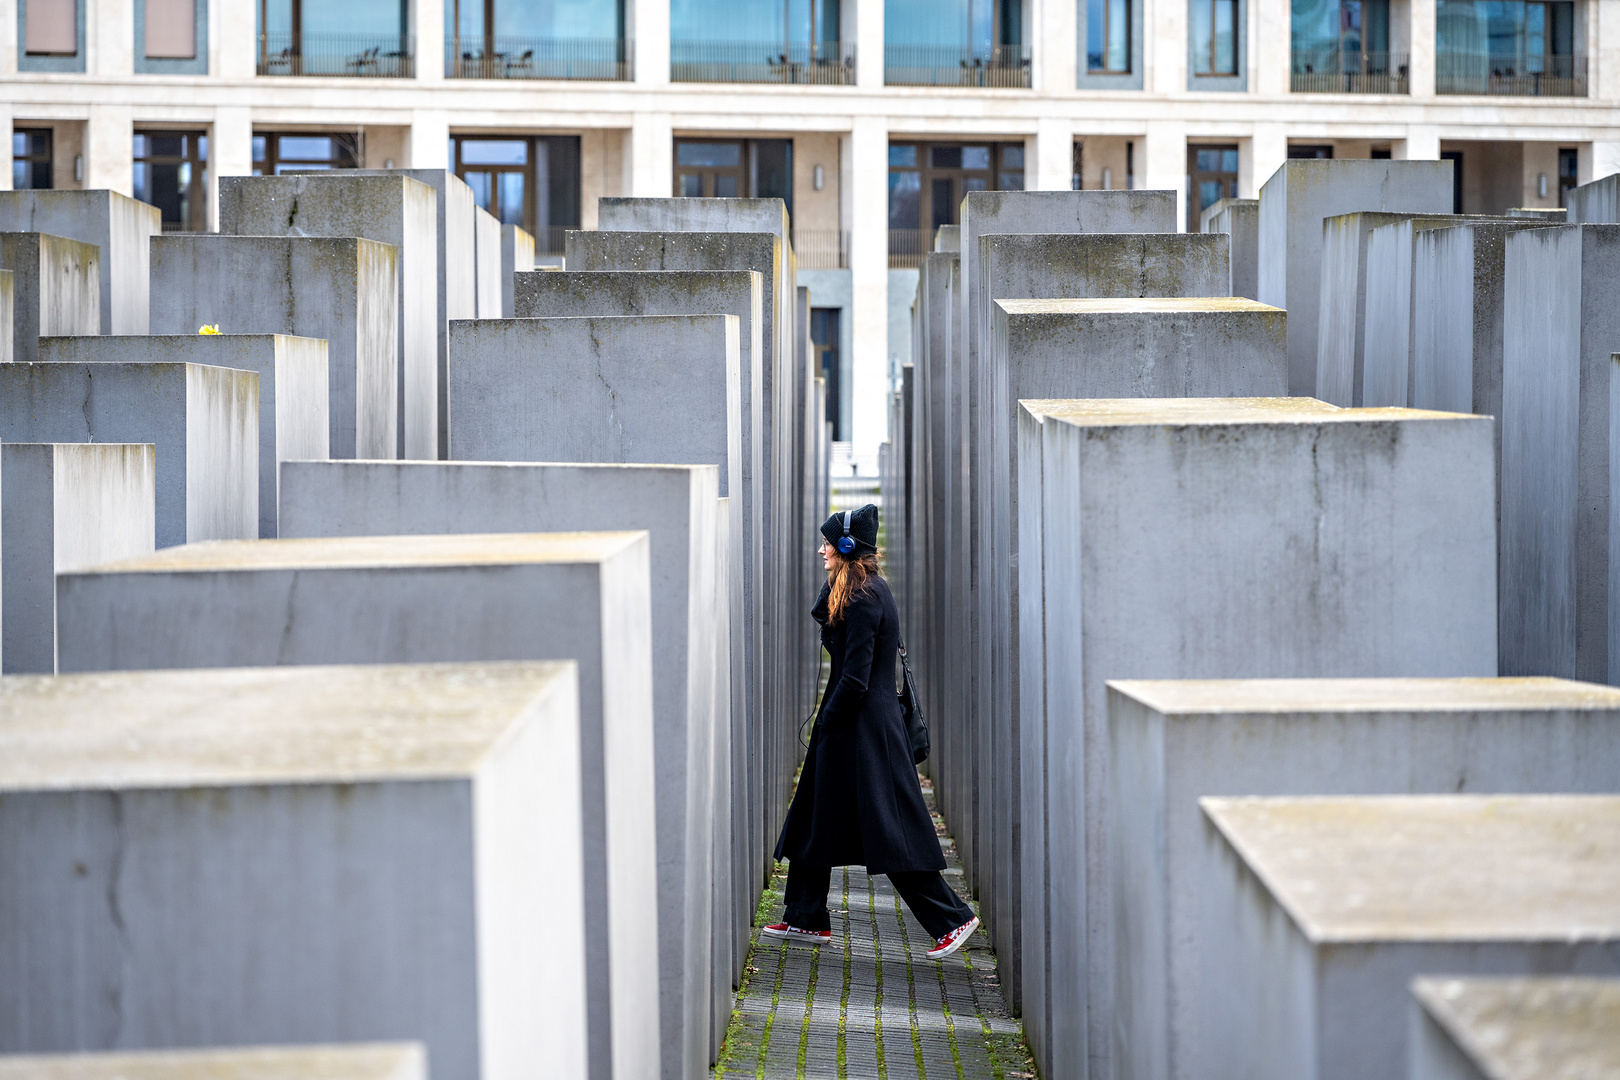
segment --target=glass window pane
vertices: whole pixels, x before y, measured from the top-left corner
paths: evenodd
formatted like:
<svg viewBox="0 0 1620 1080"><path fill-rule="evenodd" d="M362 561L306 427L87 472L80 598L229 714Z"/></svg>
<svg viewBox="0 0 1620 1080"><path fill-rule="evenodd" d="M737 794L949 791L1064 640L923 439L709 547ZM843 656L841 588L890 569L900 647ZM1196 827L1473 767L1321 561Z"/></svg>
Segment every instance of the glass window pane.
<svg viewBox="0 0 1620 1080"><path fill-rule="evenodd" d="M492 189L492 173L482 170L468 170L461 175L463 179L471 189L475 203L478 207L487 211L491 209Z"/></svg>
<svg viewBox="0 0 1620 1080"><path fill-rule="evenodd" d="M722 168L739 166L741 162L741 144L733 142L725 143L716 143L683 141L676 144L677 166Z"/></svg>
<svg viewBox="0 0 1620 1080"><path fill-rule="evenodd" d="M1218 181L1204 181L1199 183L1200 211L1212 205L1223 197L1223 187L1222 182Z"/></svg>
<svg viewBox="0 0 1620 1080"><path fill-rule="evenodd" d="M1107 65L1109 71L1124 73L1130 71L1130 23L1129 0L1110 0L1109 5L1108 46Z"/></svg>
<svg viewBox="0 0 1620 1080"><path fill-rule="evenodd" d="M921 182L920 174L913 172L889 172L889 229L920 230L921 212L920 200Z"/></svg>
<svg viewBox="0 0 1620 1080"><path fill-rule="evenodd" d="M1239 171L1239 152L1235 149L1229 149L1221 152L1221 171L1231 173L1235 173Z"/></svg>
<svg viewBox="0 0 1620 1080"><path fill-rule="evenodd" d="M988 182L986 178L978 177L965 177L962 182L962 188L964 192L988 190Z"/></svg>
<svg viewBox="0 0 1620 1080"><path fill-rule="evenodd" d="M785 9L781 0L671 0L669 11L671 41L758 43L786 41Z"/></svg>
<svg viewBox="0 0 1620 1080"><path fill-rule="evenodd" d="M681 197L701 197L703 193L702 188L702 174L682 174L678 177L679 183L679 193Z"/></svg>
<svg viewBox="0 0 1620 1080"><path fill-rule="evenodd" d="M403 34L405 25L405 6L403 0L343 0L339 2L305 3L301 6L301 28L304 35L347 35L366 37L386 38Z"/></svg>
<svg viewBox="0 0 1620 1080"><path fill-rule="evenodd" d="M462 139L461 144L461 161L470 165L525 165L528 157L528 144L526 140L480 140Z"/></svg>
<svg viewBox="0 0 1620 1080"><path fill-rule="evenodd" d="M738 177L721 174L714 177L715 197L733 198L738 196Z"/></svg>
<svg viewBox="0 0 1620 1080"><path fill-rule="evenodd" d="M1105 54L1108 29L1107 20L1107 0L1087 0L1086 9L1086 61L1088 70L1103 70L1106 66Z"/></svg>
<svg viewBox="0 0 1620 1080"><path fill-rule="evenodd" d="M1024 146L1014 144L1002 147L1002 167L1009 169L1023 170L1025 161L1024 152Z"/></svg>
<svg viewBox="0 0 1620 1080"><path fill-rule="evenodd" d="M983 26L984 37L988 40L990 4L983 0L977 0L977 5L983 13L976 18L970 0L886 0L884 5L885 27L885 44L905 46L935 46L961 51L971 48L970 24Z"/></svg>
<svg viewBox="0 0 1620 1080"><path fill-rule="evenodd" d="M277 157L282 160L299 160L313 162L329 162L336 157L333 139L328 136L315 136L283 135L278 137Z"/></svg>
<svg viewBox="0 0 1620 1080"><path fill-rule="evenodd" d="M941 168L955 169L963 167L963 148L956 146L935 146L930 148L929 164L933 168Z"/></svg>
<svg viewBox="0 0 1620 1080"><path fill-rule="evenodd" d="M1017 171L1004 171L998 174L997 190L1024 190L1024 173L1021 169Z"/></svg>
<svg viewBox="0 0 1620 1080"><path fill-rule="evenodd" d="M1212 48L1212 34L1211 7L1217 0L1194 0L1191 6L1194 61L1194 74L1209 74L1211 70Z"/></svg>
<svg viewBox="0 0 1620 1080"><path fill-rule="evenodd" d="M961 148L961 167L965 169L985 170L990 168L990 148L986 146L969 146Z"/></svg>
<svg viewBox="0 0 1620 1080"><path fill-rule="evenodd" d="M495 35L499 38L512 37L526 39L540 38L573 40L588 39L617 39L620 35L620 5L607 0L497 0L495 7ZM478 0L461 0L462 8L475 7L479 9L480 31L482 20L482 3ZM447 10L454 0L446 0Z"/></svg>
<svg viewBox="0 0 1620 1080"><path fill-rule="evenodd" d="M1217 74L1236 74L1236 62L1235 0L1215 0L1215 25L1214 60Z"/></svg>
<svg viewBox="0 0 1620 1080"><path fill-rule="evenodd" d="M525 177L522 172L501 172L497 177L497 201L499 209L498 218L504 224L523 226L525 203L524 195Z"/></svg>
<svg viewBox="0 0 1620 1080"><path fill-rule="evenodd" d="M891 144L889 148L889 167L916 167L918 163L917 156L917 147L913 145L895 145Z"/></svg>
<svg viewBox="0 0 1620 1080"><path fill-rule="evenodd" d="M257 135L252 137L252 161L261 163L266 161L267 137L262 135Z"/></svg>

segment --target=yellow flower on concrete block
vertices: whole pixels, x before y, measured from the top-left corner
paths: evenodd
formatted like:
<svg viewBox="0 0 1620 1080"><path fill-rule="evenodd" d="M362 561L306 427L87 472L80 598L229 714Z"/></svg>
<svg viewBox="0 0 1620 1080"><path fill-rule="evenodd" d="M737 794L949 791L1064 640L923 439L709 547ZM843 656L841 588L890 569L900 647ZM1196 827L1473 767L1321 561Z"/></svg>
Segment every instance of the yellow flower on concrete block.
<svg viewBox="0 0 1620 1080"><path fill-rule="evenodd" d="M205 324L199 328L198 335L217 335L221 332L217 324Z"/></svg>

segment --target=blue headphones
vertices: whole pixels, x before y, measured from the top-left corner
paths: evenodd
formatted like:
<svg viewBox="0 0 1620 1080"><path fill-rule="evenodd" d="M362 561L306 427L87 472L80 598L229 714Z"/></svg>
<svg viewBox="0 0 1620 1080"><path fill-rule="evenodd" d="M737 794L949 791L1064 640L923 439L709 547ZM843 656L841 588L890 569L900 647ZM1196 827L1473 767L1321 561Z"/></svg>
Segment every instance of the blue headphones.
<svg viewBox="0 0 1620 1080"><path fill-rule="evenodd" d="M848 556L856 550L857 542L850 534L852 511L846 511L843 516L843 534L836 542L835 546L842 555Z"/></svg>

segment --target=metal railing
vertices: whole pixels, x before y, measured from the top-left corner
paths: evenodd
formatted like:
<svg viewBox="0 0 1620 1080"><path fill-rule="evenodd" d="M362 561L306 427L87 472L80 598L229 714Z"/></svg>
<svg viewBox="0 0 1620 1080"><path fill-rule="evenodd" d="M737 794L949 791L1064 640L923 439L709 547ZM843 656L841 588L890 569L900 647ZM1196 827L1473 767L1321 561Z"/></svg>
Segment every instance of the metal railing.
<svg viewBox="0 0 1620 1080"><path fill-rule="evenodd" d="M628 81L633 78L632 42L622 39L563 39L496 37L492 49L486 49L483 41L446 42L445 77L457 79L539 79Z"/></svg>
<svg viewBox="0 0 1620 1080"><path fill-rule="evenodd" d="M1409 94L1409 56L1404 53L1379 52L1322 48L1324 49L1292 49L1291 91L1300 92L1373 94Z"/></svg>
<svg viewBox="0 0 1620 1080"><path fill-rule="evenodd" d="M1584 97L1588 95L1587 57L1583 56L1552 56L1536 58L1531 65L1522 65L1484 53L1442 51L1436 53L1436 92L1440 94L1463 95ZM1535 66L1542 70L1526 71L1523 66Z"/></svg>
<svg viewBox="0 0 1620 1080"><path fill-rule="evenodd" d="M570 231L578 230L579 226L548 226L534 229L534 251L536 255L563 255L565 251L566 234Z"/></svg>
<svg viewBox="0 0 1620 1080"><path fill-rule="evenodd" d="M899 229L888 229L889 268L894 269L917 268L921 266L926 256L933 248L933 230Z"/></svg>
<svg viewBox="0 0 1620 1080"><path fill-rule="evenodd" d="M822 85L852 85L855 80L855 45L841 43L812 43L671 41L671 82L766 83Z"/></svg>
<svg viewBox="0 0 1620 1080"><path fill-rule="evenodd" d="M886 85L958 86L1002 88L1029 88L1031 84L1031 46L995 46L987 53L981 50L943 46L886 45L884 73Z"/></svg>
<svg viewBox="0 0 1620 1080"><path fill-rule="evenodd" d="M400 34L294 34L278 32L260 34L257 70L258 75L324 76L414 78L414 37Z"/></svg>
<svg viewBox="0 0 1620 1080"><path fill-rule="evenodd" d="M799 269L839 269L848 267L849 235L848 231L831 228L803 228L795 227L792 231L792 245Z"/></svg>

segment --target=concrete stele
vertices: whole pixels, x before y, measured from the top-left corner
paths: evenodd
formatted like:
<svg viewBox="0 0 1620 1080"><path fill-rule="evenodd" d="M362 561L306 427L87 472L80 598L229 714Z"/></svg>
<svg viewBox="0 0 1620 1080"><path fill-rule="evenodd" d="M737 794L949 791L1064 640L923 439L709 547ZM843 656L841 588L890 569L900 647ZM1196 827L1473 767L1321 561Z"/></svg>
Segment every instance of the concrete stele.
<svg viewBox="0 0 1620 1080"><path fill-rule="evenodd" d="M502 223L486 210L475 206L475 289L475 317L482 319L496 319L510 316L504 311L502 301L503 292Z"/></svg>
<svg viewBox="0 0 1620 1080"><path fill-rule="evenodd" d="M99 273L100 313L99 333L134 335L149 332L149 241L163 232L160 209L113 190L21 190L0 192L0 231L45 232L96 246L100 255Z"/></svg>
<svg viewBox="0 0 1620 1080"><path fill-rule="evenodd" d="M411 1039L424 1042L436 1077L466 1080L530 1077L541 1059L559 1075L584 1076L587 894L581 877L579 682L574 664L526 663L137 672L0 679L0 931L0 961L13 976L0 983L0 1049L13 1053Z"/></svg>
<svg viewBox="0 0 1620 1080"><path fill-rule="evenodd" d="M56 672L55 573L154 551L155 459L153 444L75 443L42 444L12 442L0 447L0 590L2 626L0 645L5 674Z"/></svg>
<svg viewBox="0 0 1620 1080"><path fill-rule="evenodd" d="M259 375L258 446L258 537L271 539L278 534L279 462L294 460L323 460L329 457L329 384L327 343L323 340L285 335L196 334L185 336L47 338L40 343L42 362L186 363L255 371Z"/></svg>
<svg viewBox="0 0 1620 1080"><path fill-rule="evenodd" d="M1620 979L1524 977L1474 977L1470 978L1420 978L1413 981L1413 1031L1408 1075L1413 1080L1575 1080L1579 1078L1620 1075Z"/></svg>
<svg viewBox="0 0 1620 1080"><path fill-rule="evenodd" d="M1114 915L1108 856L1113 816L1106 727L1106 680L1123 678L1479 676L1495 674L1494 538L1489 419L1409 410L1346 410L1309 400L1272 398L1023 402L1020 415L1020 639L1042 645L1020 650L1022 686L1045 699L1041 722L1026 727L1024 791L1033 793L1043 813L1024 828L1049 855L1044 901L1051 932L1045 1012L1051 1019L1042 1071L1052 1076L1107 1075L1113 1035Z"/></svg>
<svg viewBox="0 0 1620 1080"><path fill-rule="evenodd" d="M245 539L259 535L259 389L257 372L187 363L54 362L0 365L0 442L45 442L151 443L155 448L155 529L158 548L211 539Z"/></svg>
<svg viewBox="0 0 1620 1080"><path fill-rule="evenodd" d="M1352 212L1449 213L1453 206L1452 163L1444 161L1384 160L1289 160L1266 181L1259 196L1259 257L1256 300L1289 310L1290 394L1310 397L1316 393L1317 353L1323 225L1324 218Z"/></svg>
<svg viewBox="0 0 1620 1080"><path fill-rule="evenodd" d="M13 361L14 335L14 289L15 275L9 270L0 269L0 363L8 363Z"/></svg>
<svg viewBox="0 0 1620 1080"><path fill-rule="evenodd" d="M1620 797L1590 795L1494 796L1432 795L1337 798L1204 798L1199 805L1208 821L1204 838L1225 871L1201 899L1202 965L1200 1075L1315 1080L1404 1074L1411 1048L1408 985L1417 975L1617 975L1620 966Z"/></svg>
<svg viewBox="0 0 1620 1080"><path fill-rule="evenodd" d="M1620 690L1557 679L1482 679L1331 679L1114 681L1108 685L1109 747L1117 813L1112 837L1113 899L1120 948L1115 973L1117 1075L1123 1078L1161 1077L1176 1080L1204 1075L1196 1048L1202 1044L1195 1004L1203 998L1199 898L1218 886L1223 867L1206 843L1197 801L1204 796L1339 795L1455 793L1620 793Z"/></svg>
<svg viewBox="0 0 1620 1080"><path fill-rule="evenodd" d="M247 236L195 234L157 237L152 242L152 334L191 335L206 323L226 334L282 334L324 339L328 344L329 408L329 453L336 458L391 459L397 455L398 337L398 248L362 238Z"/></svg>
<svg viewBox="0 0 1620 1080"><path fill-rule="evenodd" d="M358 237L395 246L398 272L396 394L396 454L402 458L437 458L438 392L434 319L437 264L436 195L430 187L406 176L353 176L346 169L322 174L261 177L221 177L219 195L220 232L235 235Z"/></svg>
<svg viewBox="0 0 1620 1080"><path fill-rule="evenodd" d="M43 1055L0 1055L0 1080L219 1080L222 1076L235 1080L428 1080L425 1049L419 1042L163 1050Z"/></svg>
<svg viewBox="0 0 1620 1080"><path fill-rule="evenodd" d="M730 641L719 637L720 605L729 602L732 584L719 578L718 467L584 464L301 462L283 468L283 535L290 537L377 536L419 534L648 530L653 636L652 671L655 775L658 831L658 899L661 1041L670 1075L700 1076L708 1062L707 1024L710 1013L711 925L731 943L717 980L729 994L740 913L730 893L737 874L728 863L711 867L711 840L717 828L730 837L730 805L715 802L715 740L723 740L725 768L730 769L731 721L716 699L717 664L728 679ZM716 911L714 893L724 902Z"/></svg>
<svg viewBox="0 0 1620 1080"><path fill-rule="evenodd" d="M1205 233L1228 233L1231 239L1231 268L1229 286L1229 295L1256 298L1258 294L1258 199L1227 198L1219 200L1203 211L1200 219L1201 231Z"/></svg>
<svg viewBox="0 0 1620 1080"><path fill-rule="evenodd" d="M535 270L535 238L519 226L507 224L501 227L501 281L502 295L500 317L509 318L516 317L514 286L516 274Z"/></svg>
<svg viewBox="0 0 1620 1080"><path fill-rule="evenodd" d="M1615 173L1592 181L1574 188L1566 193L1567 207L1567 223L1572 224L1603 224L1620 222L1620 173Z"/></svg>
<svg viewBox="0 0 1620 1080"><path fill-rule="evenodd" d="M1505 242L1501 427L1500 637L1502 673L1559 675L1597 682L1620 682L1620 633L1610 632L1620 605L1620 550L1611 539L1616 473L1612 465L1617 383L1613 354L1620 349L1620 306L1613 301L1620 278L1620 225L1581 225L1528 230L1509 236Z"/></svg>
<svg viewBox="0 0 1620 1080"><path fill-rule="evenodd" d="M32 362L37 359L39 338L43 336L72 335L93 335L101 333L100 276L101 256L96 246L43 232L0 233L0 268L11 272L10 359L14 362Z"/></svg>
<svg viewBox="0 0 1620 1080"><path fill-rule="evenodd" d="M593 1080L627 1080L656 1072L659 1059L654 785L648 544L645 533L572 533L266 540L196 544L57 577L59 669L63 671L221 666L569 659L580 665L580 773L583 797L589 1074Z"/></svg>

